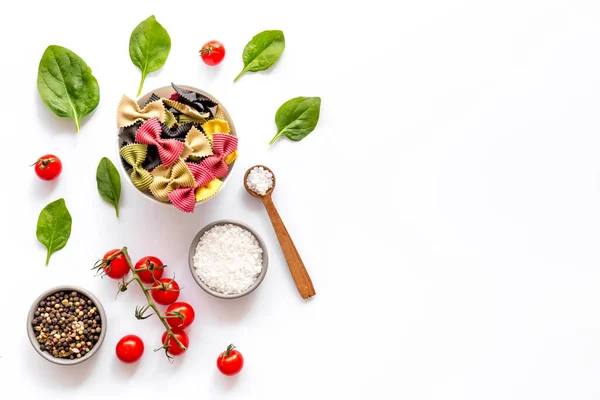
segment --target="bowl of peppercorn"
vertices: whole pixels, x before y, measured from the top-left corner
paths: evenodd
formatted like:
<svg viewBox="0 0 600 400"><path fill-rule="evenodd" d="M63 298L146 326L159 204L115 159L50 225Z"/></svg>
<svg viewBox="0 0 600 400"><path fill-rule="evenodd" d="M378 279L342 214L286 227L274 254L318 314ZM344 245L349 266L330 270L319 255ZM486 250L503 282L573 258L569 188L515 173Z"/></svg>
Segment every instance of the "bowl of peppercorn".
<svg viewBox="0 0 600 400"><path fill-rule="evenodd" d="M82 288L74 286L57 286L44 292L35 300L30 309L27 321L27 331L30 342L39 355L51 362L60 365L72 365L80 363L89 359L97 352L104 340L106 332L106 316L105 311L100 302L93 294Z"/></svg>

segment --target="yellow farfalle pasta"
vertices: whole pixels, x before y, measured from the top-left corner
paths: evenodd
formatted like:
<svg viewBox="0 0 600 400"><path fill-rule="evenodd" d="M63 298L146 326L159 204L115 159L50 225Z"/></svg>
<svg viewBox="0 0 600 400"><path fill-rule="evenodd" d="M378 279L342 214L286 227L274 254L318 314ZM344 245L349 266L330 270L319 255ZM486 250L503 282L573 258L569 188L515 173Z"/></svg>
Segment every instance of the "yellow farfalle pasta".
<svg viewBox="0 0 600 400"><path fill-rule="evenodd" d="M207 185L202 187L198 187L195 192L196 198L196 202L201 202L206 200L212 197L218 193L223 183L220 179L214 179Z"/></svg>
<svg viewBox="0 0 600 400"><path fill-rule="evenodd" d="M153 178L151 174L141 166L146 158L147 152L147 145L143 144L132 144L124 146L120 150L120 156L132 167L131 178L132 183L140 190L143 191L147 190L153 181Z"/></svg>
<svg viewBox="0 0 600 400"><path fill-rule="evenodd" d="M194 177L189 169L183 160L180 157L174 164L167 168L161 165L154 169L151 174L154 178L149 188L155 198L160 201L167 202L169 201L168 196L172 191L181 187L194 187L196 184Z"/></svg>
<svg viewBox="0 0 600 400"><path fill-rule="evenodd" d="M227 164L231 164L232 163L237 159L238 155L238 153L236 149L235 151L225 157L225 159L224 159Z"/></svg>
<svg viewBox="0 0 600 400"><path fill-rule="evenodd" d="M215 133L222 133L226 134L230 133L230 128L228 123L226 120L218 119L214 119L209 121L208 121L201 125L202 128L207 137L212 141L213 135Z"/></svg>
<svg viewBox="0 0 600 400"><path fill-rule="evenodd" d="M165 109L164 104L160 100L149 103L141 110L136 101L123 94L117 110L117 124L118 128L121 128L133 125L136 122L140 120L147 120L152 118L156 118L161 122L165 120Z"/></svg>
<svg viewBox="0 0 600 400"><path fill-rule="evenodd" d="M197 128L192 126L187 135L186 134L185 144L186 146L183 151L181 156L184 160L189 157L197 159L214 154L209 141Z"/></svg>

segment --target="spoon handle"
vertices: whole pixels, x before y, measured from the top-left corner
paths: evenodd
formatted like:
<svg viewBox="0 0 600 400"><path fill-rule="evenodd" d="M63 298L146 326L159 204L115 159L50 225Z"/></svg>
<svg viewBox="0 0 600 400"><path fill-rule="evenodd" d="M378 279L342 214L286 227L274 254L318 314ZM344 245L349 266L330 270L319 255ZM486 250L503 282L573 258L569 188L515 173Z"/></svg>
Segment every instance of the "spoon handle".
<svg viewBox="0 0 600 400"><path fill-rule="evenodd" d="M305 299L315 295L316 293L310 277L298 252L272 200L270 194L262 197L266 209L275 231L289 268L296 285L303 299Z"/></svg>

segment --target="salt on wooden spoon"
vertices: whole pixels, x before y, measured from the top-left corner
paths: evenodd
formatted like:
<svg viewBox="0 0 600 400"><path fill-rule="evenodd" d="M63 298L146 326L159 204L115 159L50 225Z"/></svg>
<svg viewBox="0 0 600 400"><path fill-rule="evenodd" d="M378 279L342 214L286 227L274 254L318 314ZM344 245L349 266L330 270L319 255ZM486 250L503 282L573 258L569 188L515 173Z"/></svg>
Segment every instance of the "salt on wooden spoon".
<svg viewBox="0 0 600 400"><path fill-rule="evenodd" d="M253 196L261 199L266 209L276 234L294 280L299 292L304 299L314 296L316 293L310 277L298 252L272 200L271 196L276 183L275 176L269 168L261 165L257 165L250 168L244 176L244 186L248 192ZM264 195L257 192L250 188L248 182L248 175L256 168L260 168L272 174L272 186L266 191Z"/></svg>

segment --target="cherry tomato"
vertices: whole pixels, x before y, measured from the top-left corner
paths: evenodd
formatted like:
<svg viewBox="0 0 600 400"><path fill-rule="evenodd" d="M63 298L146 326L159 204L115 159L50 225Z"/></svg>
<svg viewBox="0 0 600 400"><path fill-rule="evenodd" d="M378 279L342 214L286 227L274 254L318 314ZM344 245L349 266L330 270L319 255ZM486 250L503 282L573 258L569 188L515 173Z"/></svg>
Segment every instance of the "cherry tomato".
<svg viewBox="0 0 600 400"><path fill-rule="evenodd" d="M147 284L153 283L161 278L163 274L165 267L161 260L156 257L149 256L141 259L135 264L135 269L138 273L139 276L142 281ZM141 269L148 269L144 271L138 271Z"/></svg>
<svg viewBox="0 0 600 400"><path fill-rule="evenodd" d="M107 261L109 257L119 251L119 249L115 249L106 253L103 258L104 262L103 269L107 276L114 279L120 279L127 275L130 271L130 269L124 255L121 253L116 257L108 261Z"/></svg>
<svg viewBox="0 0 600 400"><path fill-rule="evenodd" d="M35 171L38 177L44 180L49 181L54 179L59 176L62 170L62 163L59 158L54 155L49 154L41 157L36 161L35 166Z"/></svg>
<svg viewBox="0 0 600 400"><path fill-rule="evenodd" d="M179 296L179 286L176 281L170 278L163 278L158 281L152 286L151 294L153 299L158 303L162 305L167 305L171 304L175 302Z"/></svg>
<svg viewBox="0 0 600 400"><path fill-rule="evenodd" d="M142 356L144 351L144 344L141 338L135 335L127 335L120 339L116 346L116 354L118 359L124 363L134 363L138 361Z"/></svg>
<svg viewBox="0 0 600 400"><path fill-rule="evenodd" d="M238 351L234 349L236 347L231 343L224 352L220 354L217 360L217 366L220 372L227 376L231 376L235 375L240 372L244 364L244 360L242 354Z"/></svg>
<svg viewBox="0 0 600 400"><path fill-rule="evenodd" d="M165 331L162 336L162 343L167 346L167 353L171 356L178 356L184 353L189 347L189 338L187 334L182 330L173 330L173 333L175 336L181 343L186 349L182 349L170 336L167 340L168 333L169 332Z"/></svg>
<svg viewBox="0 0 600 400"><path fill-rule="evenodd" d="M195 312L191 305L187 303L183 302L177 302L170 305L167 310L166 316L170 316L166 320L171 328L179 329L183 330L192 324L195 318ZM181 318L181 317L183 317L183 322Z"/></svg>
<svg viewBox="0 0 600 400"><path fill-rule="evenodd" d="M225 56L225 49L223 45L218 41L213 40L208 42L204 45L200 51L201 57L205 64L212 66L218 65L222 61Z"/></svg>

